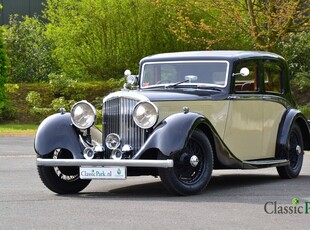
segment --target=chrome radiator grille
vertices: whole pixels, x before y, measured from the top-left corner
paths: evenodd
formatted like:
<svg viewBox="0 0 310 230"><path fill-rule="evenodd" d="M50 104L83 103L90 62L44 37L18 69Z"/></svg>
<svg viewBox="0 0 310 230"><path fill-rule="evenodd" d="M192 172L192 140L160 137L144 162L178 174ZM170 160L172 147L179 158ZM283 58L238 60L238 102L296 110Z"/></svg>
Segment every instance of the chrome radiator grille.
<svg viewBox="0 0 310 230"><path fill-rule="evenodd" d="M134 122L132 117L132 113L134 108L138 101L133 99L120 97L118 98L114 98L104 102L103 107L103 143L105 143L105 137L110 133L114 133L118 134L121 138L121 146L128 144L132 146L134 154L138 151L143 144L145 140L145 134L144 130L138 127ZM108 148L107 150L108 154L111 152Z"/></svg>

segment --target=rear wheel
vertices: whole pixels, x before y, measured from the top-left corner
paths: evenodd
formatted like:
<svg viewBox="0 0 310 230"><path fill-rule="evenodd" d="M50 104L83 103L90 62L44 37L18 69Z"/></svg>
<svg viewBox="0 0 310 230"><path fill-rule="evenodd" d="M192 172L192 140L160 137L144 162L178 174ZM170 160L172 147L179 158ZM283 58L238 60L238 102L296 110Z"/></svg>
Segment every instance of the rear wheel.
<svg viewBox="0 0 310 230"><path fill-rule="evenodd" d="M301 131L298 125L294 124L290 132L289 138L287 143L289 151L289 159L290 163L289 165L277 167L277 170L280 177L285 179L289 179L298 177L302 167L304 150L303 147L303 141Z"/></svg>
<svg viewBox="0 0 310 230"><path fill-rule="evenodd" d="M62 194L70 194L77 193L87 187L91 180L81 180L79 177L79 167L68 166L56 167L38 166L37 168L40 177L45 186L55 193ZM43 157L49 159L72 159L72 154L68 150L62 149L57 149L49 154Z"/></svg>
<svg viewBox="0 0 310 230"><path fill-rule="evenodd" d="M210 180L213 168L213 154L212 147L208 139L202 131L195 130L188 141L184 149L180 153L173 155L174 166L171 168L159 168L159 174L163 183L167 190L175 194L182 195L191 195L199 193L206 187ZM167 159L169 158L159 153L158 158L161 159Z"/></svg>

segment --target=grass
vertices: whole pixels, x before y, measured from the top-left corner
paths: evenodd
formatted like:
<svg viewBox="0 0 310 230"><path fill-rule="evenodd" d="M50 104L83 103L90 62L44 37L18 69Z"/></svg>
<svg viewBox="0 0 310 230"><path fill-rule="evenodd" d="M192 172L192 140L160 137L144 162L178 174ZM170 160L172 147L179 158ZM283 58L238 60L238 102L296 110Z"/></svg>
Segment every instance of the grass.
<svg viewBox="0 0 310 230"><path fill-rule="evenodd" d="M0 124L0 136L12 136L29 135L35 135L38 125L32 124Z"/></svg>

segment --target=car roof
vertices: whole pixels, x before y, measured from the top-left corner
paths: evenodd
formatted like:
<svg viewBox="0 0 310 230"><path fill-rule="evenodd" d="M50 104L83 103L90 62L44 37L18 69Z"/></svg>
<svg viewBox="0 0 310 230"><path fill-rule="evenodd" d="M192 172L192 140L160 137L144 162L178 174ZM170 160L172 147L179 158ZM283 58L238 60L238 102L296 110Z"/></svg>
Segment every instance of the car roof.
<svg viewBox="0 0 310 230"><path fill-rule="evenodd" d="M227 50L217 50L215 51L192 51L182 52L164 53L152 55L141 59L140 63L147 62L171 61L200 60L224 60L233 61L246 58L254 58L279 59L284 59L281 56L273 53L261 51L249 51Z"/></svg>

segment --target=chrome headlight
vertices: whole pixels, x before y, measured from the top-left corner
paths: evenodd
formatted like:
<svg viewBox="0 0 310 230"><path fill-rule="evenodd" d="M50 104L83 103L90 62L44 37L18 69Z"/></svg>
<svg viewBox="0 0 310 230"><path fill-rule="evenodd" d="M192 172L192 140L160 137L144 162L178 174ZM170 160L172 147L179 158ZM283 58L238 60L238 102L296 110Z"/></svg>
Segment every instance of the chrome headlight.
<svg viewBox="0 0 310 230"><path fill-rule="evenodd" d="M96 119L96 110L93 105L86 101L80 101L73 105L72 109L71 110L71 119L73 123L77 128L82 129L86 129L92 126L94 123Z"/></svg>
<svg viewBox="0 0 310 230"><path fill-rule="evenodd" d="M133 119L137 126L141 127L139 128L147 129L153 127L156 123L158 119L158 109L153 103L145 101L141 101L143 102L139 102L135 107L133 111Z"/></svg>

